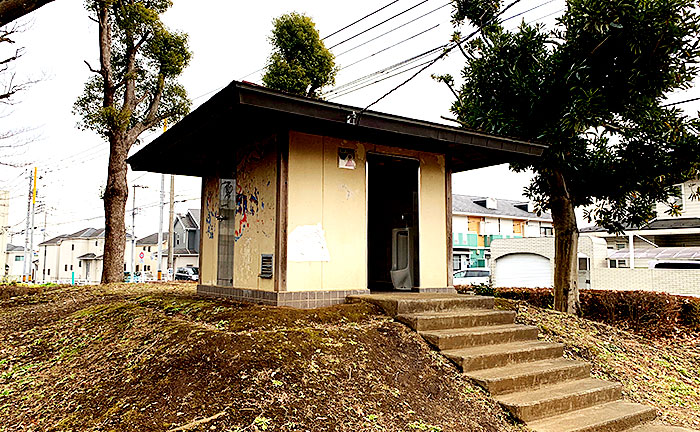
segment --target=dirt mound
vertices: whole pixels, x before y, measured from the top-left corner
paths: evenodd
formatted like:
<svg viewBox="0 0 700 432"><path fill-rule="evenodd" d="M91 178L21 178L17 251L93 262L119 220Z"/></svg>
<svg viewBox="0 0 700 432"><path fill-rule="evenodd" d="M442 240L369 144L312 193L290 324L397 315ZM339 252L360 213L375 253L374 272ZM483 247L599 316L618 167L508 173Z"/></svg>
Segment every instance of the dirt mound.
<svg viewBox="0 0 700 432"><path fill-rule="evenodd" d="M309 311L248 305L196 297L193 285L118 285L98 287L72 287L48 290L0 301L0 430L117 430L122 431L171 430L188 424L187 430L274 431L499 431L519 430L493 402L468 382L443 357L431 350L417 334L381 315L369 305L354 304Z"/></svg>

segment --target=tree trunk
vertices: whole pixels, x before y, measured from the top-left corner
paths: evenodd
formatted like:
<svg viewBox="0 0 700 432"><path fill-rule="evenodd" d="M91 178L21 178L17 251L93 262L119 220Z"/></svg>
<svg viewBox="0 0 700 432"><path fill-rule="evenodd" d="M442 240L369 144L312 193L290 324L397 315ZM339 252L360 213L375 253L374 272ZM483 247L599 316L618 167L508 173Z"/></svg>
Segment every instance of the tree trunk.
<svg viewBox="0 0 700 432"><path fill-rule="evenodd" d="M127 165L126 160L129 147L124 137L111 137L107 182L104 195L105 221L105 239L103 261L102 283L123 282L124 274L124 255L126 243L125 208L128 196L127 171Z"/></svg>
<svg viewBox="0 0 700 432"><path fill-rule="evenodd" d="M578 231L574 205L562 174L558 172L554 172L550 179L552 194L550 200L550 208L552 213L555 238L554 289L554 306L555 310L572 314L578 314L580 308L578 282Z"/></svg>

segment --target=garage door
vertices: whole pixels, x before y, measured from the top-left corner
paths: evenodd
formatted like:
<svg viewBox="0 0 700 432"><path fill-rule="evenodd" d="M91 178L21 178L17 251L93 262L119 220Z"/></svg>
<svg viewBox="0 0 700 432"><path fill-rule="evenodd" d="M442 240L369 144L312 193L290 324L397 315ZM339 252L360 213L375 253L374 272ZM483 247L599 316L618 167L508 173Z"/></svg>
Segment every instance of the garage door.
<svg viewBox="0 0 700 432"><path fill-rule="evenodd" d="M508 255L501 257L496 260L494 275L494 287L552 287L552 265L548 259L539 255L522 253Z"/></svg>

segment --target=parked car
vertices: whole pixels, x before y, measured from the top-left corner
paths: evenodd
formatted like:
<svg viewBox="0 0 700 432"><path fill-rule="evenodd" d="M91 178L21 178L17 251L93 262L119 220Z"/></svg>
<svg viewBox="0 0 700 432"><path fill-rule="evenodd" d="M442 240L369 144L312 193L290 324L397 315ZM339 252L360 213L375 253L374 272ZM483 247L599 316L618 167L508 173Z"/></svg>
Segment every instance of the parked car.
<svg viewBox="0 0 700 432"><path fill-rule="evenodd" d="M198 271L198 267L181 267L176 270L174 277L175 280L179 280L198 281L198 277L199 275Z"/></svg>
<svg viewBox="0 0 700 432"><path fill-rule="evenodd" d="M491 271L487 268L470 268L462 270L454 272L453 277L453 283L455 286L460 285L466 286L467 285L472 285L489 284L490 280Z"/></svg>

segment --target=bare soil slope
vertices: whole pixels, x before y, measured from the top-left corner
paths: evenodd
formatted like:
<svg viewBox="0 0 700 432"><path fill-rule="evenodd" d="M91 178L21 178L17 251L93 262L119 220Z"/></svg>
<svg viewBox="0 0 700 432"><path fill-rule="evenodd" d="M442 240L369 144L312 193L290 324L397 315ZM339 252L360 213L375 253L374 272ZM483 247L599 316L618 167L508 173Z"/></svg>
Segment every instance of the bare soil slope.
<svg viewBox="0 0 700 432"><path fill-rule="evenodd" d="M179 430L268 431L510 431L520 429L481 391L462 378L457 369L436 353L416 334L365 304L343 305L311 311L255 306L195 297L192 284L156 285L116 285L93 287L71 287L25 290L0 286L0 431L33 430L164 431L186 426Z"/></svg>

